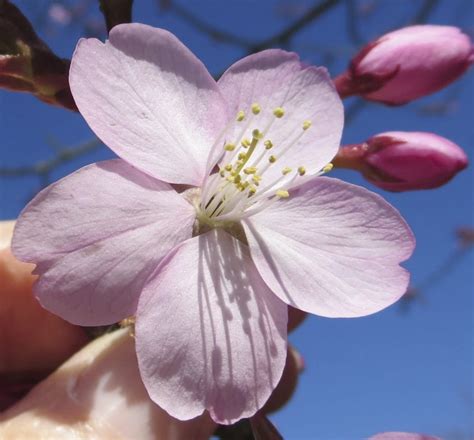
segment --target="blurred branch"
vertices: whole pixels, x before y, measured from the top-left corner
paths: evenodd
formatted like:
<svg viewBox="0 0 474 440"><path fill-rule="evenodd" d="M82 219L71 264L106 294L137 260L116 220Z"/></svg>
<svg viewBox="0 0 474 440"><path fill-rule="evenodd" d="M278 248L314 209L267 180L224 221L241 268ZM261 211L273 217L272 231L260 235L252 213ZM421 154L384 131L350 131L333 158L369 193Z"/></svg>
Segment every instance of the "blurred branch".
<svg viewBox="0 0 474 440"><path fill-rule="evenodd" d="M83 155L94 151L103 145L99 139L92 139L92 140L76 146L56 150L56 156L48 160L40 161L32 165L17 167L0 167L0 177L20 177L36 175L42 180L42 186L49 183L49 176L56 168L62 164L73 160Z"/></svg>
<svg viewBox="0 0 474 440"><path fill-rule="evenodd" d="M415 288L416 291L424 291L430 288L438 283L442 279L448 275L463 259L467 255L470 250L472 250L473 242L469 245L463 245L459 246L443 261L439 267L438 267L421 282Z"/></svg>
<svg viewBox="0 0 474 440"><path fill-rule="evenodd" d="M369 102L360 98L353 98L355 99L351 104L347 106L345 113L345 124L347 124L351 123L362 110L368 106Z"/></svg>
<svg viewBox="0 0 474 440"><path fill-rule="evenodd" d="M346 0L346 8L347 12L346 16L347 20L346 19L347 31L348 35L352 41L356 46L362 45L364 41L359 32L358 25L358 19L356 7L355 0Z"/></svg>
<svg viewBox="0 0 474 440"><path fill-rule="evenodd" d="M107 29L109 32L115 26L122 23L130 23L132 20L132 8L133 0L99 0L100 5L100 9L104 16L106 23Z"/></svg>
<svg viewBox="0 0 474 440"><path fill-rule="evenodd" d="M187 9L175 2L172 3L171 7L178 16L193 26L198 30L206 34L212 38L226 43L233 44L246 48L249 54L257 52L275 45L285 46L294 35L330 9L342 1L340 0L323 0L312 7L301 17L285 28L274 35L257 43L251 41L238 36L216 28L212 25L202 20L196 16Z"/></svg>
<svg viewBox="0 0 474 440"><path fill-rule="evenodd" d="M173 10L177 16L191 25L197 30L206 34L210 37L216 40L227 43L245 47L251 47L252 42L233 34L219 29L197 17L187 9L183 7L176 2L172 2L169 8Z"/></svg>
<svg viewBox="0 0 474 440"><path fill-rule="evenodd" d="M425 0L415 16L413 18L411 22L414 23L425 23L439 2L439 0Z"/></svg>
<svg viewBox="0 0 474 440"><path fill-rule="evenodd" d="M266 39L257 44L250 47L250 53L254 53L275 45L286 45L293 36L322 15L342 1L340 0L323 0L312 7L300 18L273 36Z"/></svg>
<svg viewBox="0 0 474 440"><path fill-rule="evenodd" d="M461 227L456 230L456 234L458 241L458 246L446 257L447 258L423 280L417 285L409 288L406 293L402 298L401 306L406 310L407 306L415 300L423 299L423 294L424 292L438 283L444 278L448 276L462 261L474 247L474 228L470 227Z"/></svg>

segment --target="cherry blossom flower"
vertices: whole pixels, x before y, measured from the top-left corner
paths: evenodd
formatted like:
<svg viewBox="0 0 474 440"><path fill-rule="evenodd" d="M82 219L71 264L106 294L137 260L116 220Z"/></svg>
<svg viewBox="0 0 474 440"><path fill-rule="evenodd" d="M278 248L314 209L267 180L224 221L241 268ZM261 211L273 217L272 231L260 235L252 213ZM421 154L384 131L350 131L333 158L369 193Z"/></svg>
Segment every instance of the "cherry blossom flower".
<svg viewBox="0 0 474 440"><path fill-rule="evenodd" d="M331 169L329 163L338 150L343 126L343 106L325 69L304 66L295 54L279 50L267 50L245 58L230 67L217 84L199 60L178 39L166 31L139 24L115 26L105 44L95 39L80 40L73 57L70 76L71 89L80 112L100 139L120 157L87 166L43 190L25 209L18 220L13 243L14 253L22 260L35 263L40 277L35 290L41 305L75 324L103 326L135 314L137 355L142 378L151 398L174 417L184 420L194 418L207 409L215 422L228 423L253 415L266 401L281 377L286 357L287 305L326 317L353 317L371 314L391 305L404 294L410 275L398 264L410 257L414 244L412 233L397 211L377 195L357 186L319 175Z"/></svg>

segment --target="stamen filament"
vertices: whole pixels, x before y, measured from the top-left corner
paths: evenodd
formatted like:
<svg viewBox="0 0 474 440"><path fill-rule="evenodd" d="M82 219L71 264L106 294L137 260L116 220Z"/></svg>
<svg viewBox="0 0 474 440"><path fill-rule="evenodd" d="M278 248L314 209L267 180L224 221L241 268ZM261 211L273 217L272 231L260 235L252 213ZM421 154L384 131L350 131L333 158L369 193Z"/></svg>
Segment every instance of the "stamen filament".
<svg viewBox="0 0 474 440"><path fill-rule="evenodd" d="M276 148L268 136L274 123L285 115L283 107L275 107L262 113L262 109L258 103L253 103L248 109L239 111L232 123L240 125L236 131L237 139L226 134L233 128L228 125L220 134L212 148L214 159L217 153L215 148L219 145L223 154L220 159L218 172L207 176L203 185L201 199L198 209L198 217L217 227L222 225L214 222L229 221L237 221L259 212L274 203L290 196L289 190L295 180L302 182L315 175L307 176L305 166L297 166L292 160L290 164L282 164L281 175L271 172L269 176L264 175L265 171L277 161L284 161L286 153L292 148L299 144L301 138L311 126L311 120L304 120L297 133L290 139L277 139ZM255 124L257 118L261 123L267 121L263 130L258 129L250 130L251 124ZM332 166L328 163L317 175L330 171Z"/></svg>

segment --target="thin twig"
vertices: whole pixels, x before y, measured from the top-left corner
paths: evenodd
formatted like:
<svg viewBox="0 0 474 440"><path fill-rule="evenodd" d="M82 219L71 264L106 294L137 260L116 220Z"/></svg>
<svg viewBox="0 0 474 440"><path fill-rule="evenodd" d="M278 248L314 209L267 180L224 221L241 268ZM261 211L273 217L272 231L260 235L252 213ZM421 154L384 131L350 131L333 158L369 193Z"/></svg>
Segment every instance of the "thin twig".
<svg viewBox="0 0 474 440"><path fill-rule="evenodd" d="M40 161L32 165L16 167L0 167L0 177L21 177L34 175L39 176L42 180L42 187L45 183L48 184L49 176L55 169L57 167L66 162L71 161L83 155L94 151L104 144L98 139L94 139L79 145L58 150L57 149L56 156L48 160Z"/></svg>
<svg viewBox="0 0 474 440"><path fill-rule="evenodd" d="M293 36L322 15L341 2L341 0L323 0L312 7L301 17L281 31L274 35L250 47L250 53L254 53L269 47L272 47L276 45L286 45Z"/></svg>
<svg viewBox="0 0 474 440"><path fill-rule="evenodd" d="M245 39L233 34L217 28L196 16L187 9L183 7L176 2L173 2L170 7L174 11L177 16L191 25L197 30L206 34L215 40L248 48L252 46L252 41Z"/></svg>
<svg viewBox="0 0 474 440"><path fill-rule="evenodd" d="M354 98L355 100L348 106L347 107L345 113L345 124L350 124L362 110L366 108L369 102L365 100L360 98Z"/></svg>
<svg viewBox="0 0 474 440"><path fill-rule="evenodd" d="M327 11L342 1L340 0L323 0L311 8L301 17L285 28L274 35L263 40L258 43L253 42L217 28L196 16L187 9L175 2L172 3L172 10L182 19L193 26L199 31L204 33L215 39L223 42L240 46L247 49L248 53L254 53L274 45L287 46L292 36L308 25Z"/></svg>
<svg viewBox="0 0 474 440"><path fill-rule="evenodd" d="M415 16L413 18L411 22L414 23L423 23L427 21L433 11L437 6L439 2L439 0L425 0Z"/></svg>
<svg viewBox="0 0 474 440"><path fill-rule="evenodd" d="M359 32L357 24L357 15L356 6L353 0L346 0L346 10L347 12L346 17L347 33L353 43L357 46L362 45L364 41Z"/></svg>
<svg viewBox="0 0 474 440"><path fill-rule="evenodd" d="M448 275L464 258L473 247L457 247L441 264L441 265L434 270L421 282L416 286L414 288L415 291L424 291L431 287L440 281L440 280Z"/></svg>

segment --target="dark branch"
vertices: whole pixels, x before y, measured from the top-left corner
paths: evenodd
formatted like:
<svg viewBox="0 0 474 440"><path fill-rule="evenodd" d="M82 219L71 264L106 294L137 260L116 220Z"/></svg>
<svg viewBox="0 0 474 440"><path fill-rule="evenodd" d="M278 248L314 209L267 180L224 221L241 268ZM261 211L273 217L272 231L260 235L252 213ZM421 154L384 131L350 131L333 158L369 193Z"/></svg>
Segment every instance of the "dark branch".
<svg viewBox="0 0 474 440"><path fill-rule="evenodd" d="M249 40L243 39L236 35L218 29L193 14L188 10L174 1L170 6L177 16L191 25L197 30L206 34L210 37L218 41L245 47L249 48L253 43Z"/></svg>
<svg viewBox="0 0 474 440"><path fill-rule="evenodd" d="M48 177L55 168L66 162L71 161L83 155L98 149L102 144L100 140L96 139L93 139L85 143L75 146L58 150L52 159L41 161L29 166L24 166L15 168L1 167L0 170L0 177L21 177L35 175L43 179Z"/></svg>
<svg viewBox="0 0 474 440"><path fill-rule="evenodd" d="M308 10L304 15L281 31L269 38L264 40L257 44L250 47L250 52L253 53L277 45L283 46L288 44L289 40L298 32L318 18L326 12L337 5L342 0L323 0Z"/></svg>
<svg viewBox="0 0 474 440"><path fill-rule="evenodd" d="M362 45L364 41L359 32L357 24L357 15L356 6L354 0L346 0L346 8L347 12L346 17L347 32L349 36L353 43L357 46Z"/></svg>
<svg viewBox="0 0 474 440"><path fill-rule="evenodd" d="M132 8L133 0L100 0L100 9L104 16L106 23L107 29L109 32L115 26L122 23L130 23L132 20Z"/></svg>
<svg viewBox="0 0 474 440"><path fill-rule="evenodd" d="M285 28L274 35L255 44L251 41L219 29L197 17L188 10L175 2L172 5L173 10L179 17L195 27L198 31L202 32L219 41L243 47L247 49L248 53L253 53L276 45L283 46L287 46L291 38L295 34L342 1L340 0L323 0L311 8L300 18Z"/></svg>
<svg viewBox="0 0 474 440"><path fill-rule="evenodd" d="M0 88L15 91L30 92L45 102L77 111L77 108L72 97L68 84L69 60L57 57L44 42L39 38L30 22L19 9L8 0L0 1Z"/></svg>
<svg viewBox="0 0 474 440"><path fill-rule="evenodd" d="M422 23L426 22L433 11L438 4L440 0L425 0L415 16L413 17L412 22L413 23Z"/></svg>

